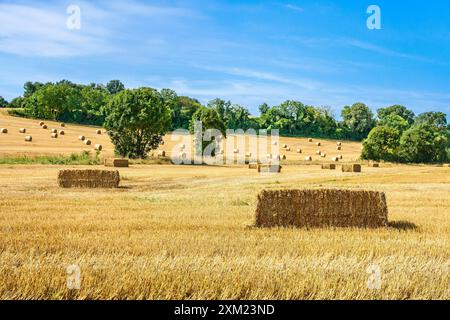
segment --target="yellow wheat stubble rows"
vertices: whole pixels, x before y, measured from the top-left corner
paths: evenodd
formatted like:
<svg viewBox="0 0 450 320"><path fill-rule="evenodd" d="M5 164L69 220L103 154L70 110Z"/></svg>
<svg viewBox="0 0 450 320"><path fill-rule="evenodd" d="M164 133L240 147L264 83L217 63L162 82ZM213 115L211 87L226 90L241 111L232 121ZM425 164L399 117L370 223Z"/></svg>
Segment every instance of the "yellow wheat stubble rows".
<svg viewBox="0 0 450 320"><path fill-rule="evenodd" d="M259 299L431 299L450 299L448 264L450 259L450 176L448 168L425 166L395 166L387 168L363 168L363 173L359 175L319 169L319 166L285 166L280 175L262 176L242 166L228 167L164 166L135 166L121 170L122 188L115 190L58 189L56 182L58 166L0 166L0 298L39 299ZM253 221L257 193L264 188L303 188L323 186L386 191L391 223L389 228L374 230L349 229L329 230L257 229L248 227ZM68 290L66 268L70 265L78 265L81 271L81 290ZM380 267L380 290L370 287L371 276L367 271L374 266Z"/></svg>

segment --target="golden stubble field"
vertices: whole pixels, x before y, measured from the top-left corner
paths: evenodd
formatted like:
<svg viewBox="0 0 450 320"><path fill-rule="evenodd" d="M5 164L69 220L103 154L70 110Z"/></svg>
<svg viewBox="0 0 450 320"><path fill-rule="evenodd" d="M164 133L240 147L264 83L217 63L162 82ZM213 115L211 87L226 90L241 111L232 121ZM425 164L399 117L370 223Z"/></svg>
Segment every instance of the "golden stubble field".
<svg viewBox="0 0 450 320"><path fill-rule="evenodd" d="M279 175L265 176L241 166L215 167L159 165L138 165L119 170L123 179L120 189L112 190L59 189L56 182L59 166L12 166L2 165L0 171L0 299L432 299L449 299L450 225L450 175L448 167L419 166L363 167L363 173L357 174L321 170L317 165L287 165ZM335 187L386 191L389 210L390 227L376 230L350 229L305 230L291 229L257 229L248 226L253 222L257 193L262 189L305 188ZM68 290L66 269L70 264L79 266L81 273L81 286L79 290ZM380 274L379 290L371 275L374 270Z"/></svg>
<svg viewBox="0 0 450 320"><path fill-rule="evenodd" d="M289 156L280 175L262 175L243 166L208 166L137 165L119 170L122 177L121 188L113 190L59 189L56 180L58 170L71 167L35 165L0 165L0 299L381 299L449 299L450 223L450 172L448 167L426 166L399 166L383 164L381 168L363 167L363 173L355 174L321 170L318 164L337 154L342 154L344 162L354 161L360 154L361 143L343 142L343 151L336 151L336 141L320 140L328 157L324 159L315 155L316 146L305 139L281 138L280 145L286 143L294 150L280 153ZM386 192L390 214L390 227L376 230L350 229L323 229L309 230L252 228L258 191L264 189L299 188L322 188L375 189ZM94 149L76 140L80 134L103 146L102 157L113 156L113 147L106 134L95 135L96 128L67 124L65 128L66 135L57 139L50 139L50 129L59 127L58 123L48 121L49 130L39 128L38 121L9 117L3 110L0 114L0 127L9 129L8 134L0 134L0 157L71 154ZM69 290L67 268L75 265L81 272L80 290ZM168 152L178 143L168 135L162 148ZM33 143L25 143L19 128L26 128L33 137ZM310 154L317 164L307 165L301 159ZM303 148L303 154L294 153L297 148Z"/></svg>

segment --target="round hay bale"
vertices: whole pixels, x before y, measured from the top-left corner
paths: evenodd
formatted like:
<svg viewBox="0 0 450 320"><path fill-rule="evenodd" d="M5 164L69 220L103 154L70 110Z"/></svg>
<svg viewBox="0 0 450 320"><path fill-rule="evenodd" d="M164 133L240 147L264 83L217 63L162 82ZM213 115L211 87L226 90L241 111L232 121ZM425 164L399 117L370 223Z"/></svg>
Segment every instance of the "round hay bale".
<svg viewBox="0 0 450 320"><path fill-rule="evenodd" d="M307 156L303 159L305 159L305 161L312 161L312 157L311 156Z"/></svg>
<svg viewBox="0 0 450 320"><path fill-rule="evenodd" d="M26 129L25 128L21 128L19 131L19 133L26 133Z"/></svg>
<svg viewBox="0 0 450 320"><path fill-rule="evenodd" d="M286 151L291 151L291 149L292 148L288 147L287 146Z"/></svg>
<svg viewBox="0 0 450 320"><path fill-rule="evenodd" d="M337 149L339 151L343 148L341 146L337 146L336 150Z"/></svg>
<svg viewBox="0 0 450 320"><path fill-rule="evenodd" d="M1 128L0 132L4 134L7 134L8 132L9 131L5 128Z"/></svg>
<svg viewBox="0 0 450 320"><path fill-rule="evenodd" d="M65 135L65 131L64 130L60 130L59 133L61 135Z"/></svg>
<svg viewBox="0 0 450 320"><path fill-rule="evenodd" d="M342 155L338 155L339 160L340 159L343 159L343 156Z"/></svg>
<svg viewBox="0 0 450 320"><path fill-rule="evenodd" d="M239 149L234 149L233 153L234 151L234 154L238 154L239 153Z"/></svg>
<svg viewBox="0 0 450 320"><path fill-rule="evenodd" d="M332 157L332 161L337 162L339 161L339 158L337 157Z"/></svg>
<svg viewBox="0 0 450 320"><path fill-rule="evenodd" d="M266 155L267 159L271 159L272 158L272 154L268 154Z"/></svg>
<svg viewBox="0 0 450 320"><path fill-rule="evenodd" d="M282 148L286 148L284 149L288 148L288 145L287 144L283 144L282 147Z"/></svg>
<svg viewBox="0 0 450 320"><path fill-rule="evenodd" d="M341 146L343 144L341 142L337 142L337 146Z"/></svg>
<svg viewBox="0 0 450 320"><path fill-rule="evenodd" d="M181 150L183 150L187 147L186 146L185 144L181 144L180 147Z"/></svg>
<svg viewBox="0 0 450 320"><path fill-rule="evenodd" d="M316 144L317 146L321 146L321 142L317 142Z"/></svg>
<svg viewBox="0 0 450 320"><path fill-rule="evenodd" d="M102 133L103 132L99 129L97 129L96 132L96 134L101 135Z"/></svg>
<svg viewBox="0 0 450 320"><path fill-rule="evenodd" d="M57 133L57 129L53 129L52 128L51 133Z"/></svg>
<svg viewBox="0 0 450 320"><path fill-rule="evenodd" d="M86 139L85 136L81 135L77 138L81 141L84 141Z"/></svg>
<svg viewBox="0 0 450 320"><path fill-rule="evenodd" d="M39 121L39 126L41 126L41 127L45 124L42 120L40 123Z"/></svg>
<svg viewBox="0 0 450 320"><path fill-rule="evenodd" d="M91 145L92 141L91 143L91 140L88 139L84 141L84 144L87 145Z"/></svg>
<svg viewBox="0 0 450 320"><path fill-rule="evenodd" d="M287 159L286 155L282 155L281 158L281 160L286 160Z"/></svg>
<svg viewBox="0 0 450 320"><path fill-rule="evenodd" d="M316 152L317 155L320 155L321 153L320 149L319 151L318 149Z"/></svg>
<svg viewBox="0 0 450 320"><path fill-rule="evenodd" d="M326 158L326 153L321 153L321 155L319 155L323 158Z"/></svg>
<svg viewBox="0 0 450 320"><path fill-rule="evenodd" d="M42 126L43 129L47 129L49 127L45 124L43 125Z"/></svg>
<svg viewBox="0 0 450 320"><path fill-rule="evenodd" d="M61 127L65 127L65 123L60 123L60 125Z"/></svg>
<svg viewBox="0 0 450 320"><path fill-rule="evenodd" d="M165 157L166 156L166 152L164 150L160 150L159 152L158 150L157 156L160 157Z"/></svg>
<svg viewBox="0 0 450 320"><path fill-rule="evenodd" d="M25 139L26 142L32 142L32 136L26 136Z"/></svg>
<svg viewBox="0 0 450 320"><path fill-rule="evenodd" d="M252 157L252 153L251 152L247 152L249 153L246 153L246 157Z"/></svg>
<svg viewBox="0 0 450 320"><path fill-rule="evenodd" d="M51 138L56 139L58 138L58 134L56 133L52 133L51 136Z"/></svg>
<svg viewBox="0 0 450 320"><path fill-rule="evenodd" d="M100 144L96 144L94 148L96 151L102 151L102 145Z"/></svg>
<svg viewBox="0 0 450 320"><path fill-rule="evenodd" d="M309 137L308 142L313 142L313 140L314 139L310 138Z"/></svg>
<svg viewBox="0 0 450 320"><path fill-rule="evenodd" d="M302 153L302 150L301 149L297 149L297 153Z"/></svg>
<svg viewBox="0 0 450 320"><path fill-rule="evenodd" d="M277 140L276 142L275 140L272 144L272 145L277 146L278 144Z"/></svg>

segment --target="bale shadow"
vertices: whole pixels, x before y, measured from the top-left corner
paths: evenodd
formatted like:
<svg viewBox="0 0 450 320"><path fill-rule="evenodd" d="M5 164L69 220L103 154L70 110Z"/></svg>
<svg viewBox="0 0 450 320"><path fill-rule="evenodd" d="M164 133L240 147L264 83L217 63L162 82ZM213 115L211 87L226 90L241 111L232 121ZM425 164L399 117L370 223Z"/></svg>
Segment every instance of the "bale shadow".
<svg viewBox="0 0 450 320"><path fill-rule="evenodd" d="M388 222L388 226L391 228L392 228L396 229L400 231L417 230L418 228L419 227L415 224L411 222L403 220L398 220L400 221L394 221Z"/></svg>

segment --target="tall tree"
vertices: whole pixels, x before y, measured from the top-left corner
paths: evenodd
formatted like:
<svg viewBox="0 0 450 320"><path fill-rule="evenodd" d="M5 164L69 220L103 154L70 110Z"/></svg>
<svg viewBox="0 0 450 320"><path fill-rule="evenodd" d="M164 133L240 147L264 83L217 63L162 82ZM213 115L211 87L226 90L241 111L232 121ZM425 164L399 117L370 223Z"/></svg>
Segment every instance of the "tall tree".
<svg viewBox="0 0 450 320"><path fill-rule="evenodd" d="M375 125L375 119L374 121L372 110L363 103L356 103L351 106L345 106L342 111L343 126L348 131L351 138L360 139L365 138Z"/></svg>
<svg viewBox="0 0 450 320"><path fill-rule="evenodd" d="M4 108L8 107L8 103L9 105L8 101L1 96L0 97L0 108Z"/></svg>
<svg viewBox="0 0 450 320"><path fill-rule="evenodd" d="M408 122L409 125L412 125L414 122L414 114L412 111L401 105L395 105L385 108L381 108L377 110L377 113L379 121L382 121L390 115L397 115L401 117Z"/></svg>
<svg viewBox="0 0 450 320"><path fill-rule="evenodd" d="M114 95L126 89L123 83L119 80L110 80L106 86L106 87L110 94Z"/></svg>
<svg viewBox="0 0 450 320"><path fill-rule="evenodd" d="M163 97L157 90L150 88L141 88L132 90L123 90L111 98L105 109L105 121L104 125L115 147L115 152L123 157L138 158L146 158L150 150L156 149L161 142L164 134L169 130L171 121L171 112L166 103Z"/></svg>

